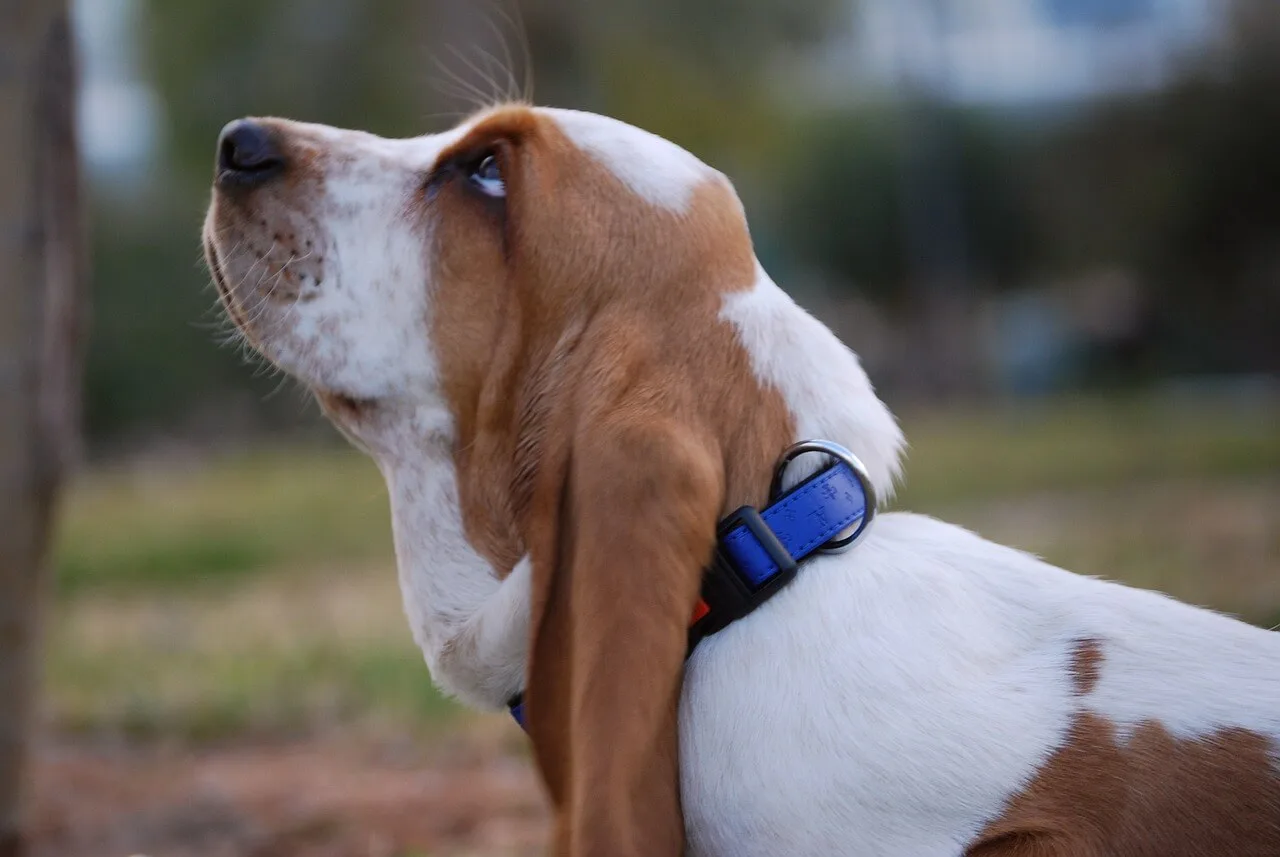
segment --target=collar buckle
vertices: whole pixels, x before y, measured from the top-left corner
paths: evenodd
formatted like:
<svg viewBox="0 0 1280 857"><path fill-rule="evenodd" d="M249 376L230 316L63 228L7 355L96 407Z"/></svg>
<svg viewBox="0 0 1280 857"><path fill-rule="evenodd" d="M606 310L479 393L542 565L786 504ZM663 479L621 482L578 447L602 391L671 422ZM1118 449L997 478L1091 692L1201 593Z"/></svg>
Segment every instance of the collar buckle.
<svg viewBox="0 0 1280 857"><path fill-rule="evenodd" d="M864 506L861 522L853 532L843 538L833 538L815 550L820 553L839 553L849 549L866 533L877 512L878 500L868 472L862 462L847 448L832 441L815 439L796 443L783 452L776 463L770 490L770 503L775 502L780 496L786 469L799 456L810 453L824 454L834 460L833 466L845 465L851 471L863 494ZM803 487L803 483L792 491Z"/></svg>
<svg viewBox="0 0 1280 857"><path fill-rule="evenodd" d="M798 565L757 509L751 506L743 506L724 519L719 525L716 549L703 580L701 615L689 630L689 651L701 640L749 614L787 585L796 575ZM744 531L763 549L775 571L762 580L754 580L739 568L724 548L724 539L731 532Z"/></svg>

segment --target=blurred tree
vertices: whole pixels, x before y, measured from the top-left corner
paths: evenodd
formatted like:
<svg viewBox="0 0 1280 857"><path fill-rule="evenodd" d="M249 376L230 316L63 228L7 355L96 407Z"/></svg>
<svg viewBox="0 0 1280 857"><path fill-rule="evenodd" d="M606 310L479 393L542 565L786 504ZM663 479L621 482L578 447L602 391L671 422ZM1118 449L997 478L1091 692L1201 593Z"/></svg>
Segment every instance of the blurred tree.
<svg viewBox="0 0 1280 857"><path fill-rule="evenodd" d="M788 246L803 257L802 261L840 282L856 284L861 293L892 304L909 299L908 281L915 273L904 227L906 196L917 188L905 184L908 127L903 124L901 111L891 104L873 104L846 110L813 113L791 127L794 144L775 166L781 186L787 191L780 201L779 227ZM1026 153L1007 127L982 114L927 102L914 109L932 113L931 124L945 125L954 149L953 175L959 218L965 232L966 275L982 288L1018 287L1034 266L1038 241L1031 206L1023 185Z"/></svg>
<svg viewBox="0 0 1280 857"><path fill-rule="evenodd" d="M793 88L805 85L788 74L786 62L842 26L850 11L847 0L727 0L618 0L606 4L583 0L531 0L523 6L534 52L540 101L608 113L672 139L736 177L748 199L757 191L750 181L760 177L766 185L770 162L788 146Z"/></svg>
<svg viewBox="0 0 1280 857"><path fill-rule="evenodd" d="M1150 295L1151 314L1145 372L1280 372L1280 341L1274 329L1280 314L1280 241L1280 99L1280 7L1271 0L1237 0L1226 50L1189 67L1174 85L1153 98L1121 100L1088 112L1041 151L1036 185L1040 214L1054 242L1042 264L1047 269L1068 273L1111 266L1135 271Z"/></svg>
<svg viewBox="0 0 1280 857"><path fill-rule="evenodd" d="M597 109L672 136L689 147L721 151L773 141L759 112L774 109L780 60L823 37L849 9L843 0L701 0L623 0L608 4L574 0L483 0L471 4L436 0L236 0L198 5L146 0L146 42L151 70L169 115L170 148L181 179L192 192L200 191L209 171L210 141L221 123L244 113L287 113L298 118L370 129L386 135L421 133L457 118L457 112L522 91L529 78L537 82L536 98L542 103ZM243 22L254 22L249 36Z"/></svg>
<svg viewBox="0 0 1280 857"><path fill-rule="evenodd" d="M0 857L21 854L21 792L30 744L38 659L37 647L42 581L56 492L75 445L78 411L82 263L77 146L74 129L75 89L72 39L65 0L25 0L0 4L0 152L0 243L0 388L0 558L0 768Z"/></svg>
<svg viewBox="0 0 1280 857"><path fill-rule="evenodd" d="M211 176L214 139L223 123L244 115L286 115L292 118L370 130L388 136L422 134L431 110L438 109L432 86L436 71L429 49L438 25L442 25L445 3L398 0L229 0L207 4L175 3L165 0L145 0L144 48L151 77L165 106L169 158L187 203L204 195Z"/></svg>

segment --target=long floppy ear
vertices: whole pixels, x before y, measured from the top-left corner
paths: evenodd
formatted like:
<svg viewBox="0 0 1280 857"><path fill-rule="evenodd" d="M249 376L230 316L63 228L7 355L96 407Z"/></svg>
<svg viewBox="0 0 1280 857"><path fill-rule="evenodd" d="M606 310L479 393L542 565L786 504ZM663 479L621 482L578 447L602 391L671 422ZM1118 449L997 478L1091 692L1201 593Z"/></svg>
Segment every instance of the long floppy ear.
<svg viewBox="0 0 1280 857"><path fill-rule="evenodd" d="M719 452L696 430L643 404L659 398L630 388L626 400L581 414L568 447L553 539L534 552L533 636L527 700L528 725L539 764L557 812L556 854L566 857L679 857L685 846L679 791L677 715L690 616L698 597L702 570L710 558L724 488Z"/></svg>

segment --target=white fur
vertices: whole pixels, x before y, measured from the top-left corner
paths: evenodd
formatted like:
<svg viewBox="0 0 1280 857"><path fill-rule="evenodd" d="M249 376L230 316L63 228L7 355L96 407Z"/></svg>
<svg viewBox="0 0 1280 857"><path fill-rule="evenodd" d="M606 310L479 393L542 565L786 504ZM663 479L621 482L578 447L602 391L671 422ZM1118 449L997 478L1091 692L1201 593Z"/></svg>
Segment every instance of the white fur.
<svg viewBox="0 0 1280 857"><path fill-rule="evenodd" d="M734 325L760 380L780 390L797 422L798 440L818 438L836 441L852 451L867 469L877 495L882 501L890 496L899 471L903 436L890 412L877 397L856 356L831 331L799 307L757 263L756 282L751 290L732 293L726 299L720 316ZM801 461L787 473L789 483L796 484L823 461Z"/></svg>
<svg viewBox="0 0 1280 857"><path fill-rule="evenodd" d="M543 113L551 116L572 142L606 167L633 192L650 203L678 212L686 211L695 188L708 180L722 175L679 146L663 138L612 118L579 111L558 109L541 109Z"/></svg>
<svg viewBox="0 0 1280 857"><path fill-rule="evenodd" d="M453 455L455 436L451 417L444 407L417 406L410 414L388 416L383 428L364 433L378 435L369 445L387 483L391 502L395 545L405 609L415 641L422 649L434 680L444 690L476 708L497 709L522 689L529 637L530 563L527 556L501 581L492 566L473 548L464 534Z"/></svg>
<svg viewBox="0 0 1280 857"><path fill-rule="evenodd" d="M808 561L796 581L759 610L702 643L688 664L681 703L682 795L692 856L863 855L870 857L956 857L1062 743L1074 715L1087 708L1127 729L1153 719L1180 737L1196 737L1230 725L1280 735L1280 636L1153 594L1071 574L954 527L918 515L886 514L855 551ZM379 418L355 437L376 458L389 486L405 611L437 683L474 706L496 708L521 686L527 654L530 591L527 559L502 581L464 536L452 455L456 437L425 342L431 295L421 287L424 242L397 222L409 183L442 146L441 138L393 142L323 131L318 137L359 156L332 176L323 210L308 215L342 292L299 306L268 345L268 353L309 381L380 399ZM759 271L753 288L726 299L721 317L735 328L760 380L779 389L797 420L798 438L821 437L841 442L862 458L880 495L888 495L897 472L903 437L852 353ZM565 132L640 195L656 204L683 211L694 186L714 172L675 146L604 117L553 110ZM1089 695L1078 697L1071 670L1075 647L1086 638L1101 646L1100 677Z"/></svg>

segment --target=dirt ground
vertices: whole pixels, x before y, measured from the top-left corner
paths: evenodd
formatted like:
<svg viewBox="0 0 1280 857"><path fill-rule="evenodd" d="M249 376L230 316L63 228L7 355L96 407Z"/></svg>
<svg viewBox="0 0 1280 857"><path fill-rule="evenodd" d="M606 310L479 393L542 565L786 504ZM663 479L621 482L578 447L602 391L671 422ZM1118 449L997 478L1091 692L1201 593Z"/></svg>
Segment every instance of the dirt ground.
<svg viewBox="0 0 1280 857"><path fill-rule="evenodd" d="M230 747L199 750L94 746L50 740L38 749L35 759L32 857L464 857L505 857L540 853L547 829L545 804L529 760L468 741L430 759L411 748L344 741Z"/></svg>

